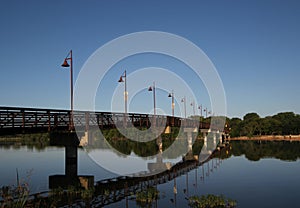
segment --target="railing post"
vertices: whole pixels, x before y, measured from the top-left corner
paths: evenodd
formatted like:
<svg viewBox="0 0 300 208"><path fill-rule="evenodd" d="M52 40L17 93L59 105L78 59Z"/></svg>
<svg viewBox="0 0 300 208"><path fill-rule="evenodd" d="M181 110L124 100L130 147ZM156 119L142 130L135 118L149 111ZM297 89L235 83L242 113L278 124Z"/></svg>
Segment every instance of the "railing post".
<svg viewBox="0 0 300 208"><path fill-rule="evenodd" d="M52 131L51 130L51 121L50 112L51 111L47 110L48 118L48 132Z"/></svg>
<svg viewBox="0 0 300 208"><path fill-rule="evenodd" d="M37 117L37 112L35 112L35 127L37 127L38 120Z"/></svg>
<svg viewBox="0 0 300 208"><path fill-rule="evenodd" d="M100 114L101 118L101 126L103 129L104 123L104 117L103 113Z"/></svg>
<svg viewBox="0 0 300 208"><path fill-rule="evenodd" d="M139 127L143 126L142 125L142 116L140 114L140 120L139 118L140 122L139 121L140 125Z"/></svg>
<svg viewBox="0 0 300 208"><path fill-rule="evenodd" d="M97 125L99 128L100 124L99 121L100 123L99 118L99 114L96 114L95 112Z"/></svg>
<svg viewBox="0 0 300 208"><path fill-rule="evenodd" d="M146 127L149 128L149 117L150 116L146 115Z"/></svg>
<svg viewBox="0 0 300 208"><path fill-rule="evenodd" d="M15 118L14 113L11 114L12 118L11 117L12 121L12 127L13 129L15 125L14 124L14 116Z"/></svg>
<svg viewBox="0 0 300 208"><path fill-rule="evenodd" d="M23 109L21 110L22 116L22 127L24 131L25 128L25 113Z"/></svg>
<svg viewBox="0 0 300 208"><path fill-rule="evenodd" d="M58 126L58 122L57 113L55 113L54 116L54 127L57 127Z"/></svg>
<svg viewBox="0 0 300 208"><path fill-rule="evenodd" d="M89 117L89 112L85 112L85 131L87 132L89 129L89 119L90 115Z"/></svg>

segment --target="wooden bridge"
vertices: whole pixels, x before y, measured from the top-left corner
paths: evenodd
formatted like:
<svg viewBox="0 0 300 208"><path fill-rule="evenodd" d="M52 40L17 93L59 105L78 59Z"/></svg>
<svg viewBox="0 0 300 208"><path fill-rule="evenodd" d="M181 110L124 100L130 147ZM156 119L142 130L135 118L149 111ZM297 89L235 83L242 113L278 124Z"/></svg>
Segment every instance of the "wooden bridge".
<svg viewBox="0 0 300 208"><path fill-rule="evenodd" d="M192 119L186 119L178 117L159 115L153 116L155 115L132 113L125 114L123 113L103 112L83 111L76 111L72 112L68 110L47 109L33 108L5 107L0 107L0 135L24 133L46 132L57 131L63 131L74 130L74 127L82 128L82 130L87 130L92 126L96 127L97 126L101 129L110 128L114 128L121 123L131 124L136 127L140 127L149 128L151 125L151 121L156 121L155 124L159 124L162 120L166 119L166 126L179 127L183 125L186 126L194 126L196 122ZM211 124L200 122L198 127L201 129L209 129Z"/></svg>

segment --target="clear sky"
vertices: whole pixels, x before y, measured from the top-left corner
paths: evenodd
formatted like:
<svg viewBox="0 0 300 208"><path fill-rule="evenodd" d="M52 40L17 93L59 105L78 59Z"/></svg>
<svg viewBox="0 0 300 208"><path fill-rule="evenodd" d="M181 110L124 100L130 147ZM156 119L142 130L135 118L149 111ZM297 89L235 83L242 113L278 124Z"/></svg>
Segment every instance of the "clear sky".
<svg viewBox="0 0 300 208"><path fill-rule="evenodd" d="M0 7L0 106L14 106L69 109L69 71L60 67L69 50L73 49L74 61L74 77L75 81L82 66L92 53L104 44L120 36L139 31L163 31L181 36L191 41L204 51L214 64L223 82L227 100L227 113L229 117L240 117L249 112L256 112L262 117L284 111L300 112L300 1L267 0L247 1L241 0L213 1L129 1L119 0L79 1L57 0L47 1L29 0L25 1L7 0L0 0ZM149 66L146 59L141 58L135 65L129 61L126 66L130 73L130 68ZM118 78L123 71L113 71L107 76L112 78L112 88L116 86ZM107 111L109 107L100 101L97 106L97 110ZM199 98L198 102L206 106L210 106L206 96ZM147 95L147 99L141 99L146 103L138 103L148 107L152 97ZM144 111L138 108L129 107L130 111ZM169 104L171 100L166 98L165 102ZM191 107L187 110L191 113ZM172 67L177 64L173 62Z"/></svg>

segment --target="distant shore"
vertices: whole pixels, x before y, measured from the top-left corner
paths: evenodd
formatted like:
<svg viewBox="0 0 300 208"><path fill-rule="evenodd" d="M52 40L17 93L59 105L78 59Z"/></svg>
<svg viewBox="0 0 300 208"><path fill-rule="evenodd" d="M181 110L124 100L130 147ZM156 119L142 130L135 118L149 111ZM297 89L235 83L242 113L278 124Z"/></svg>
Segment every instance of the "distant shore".
<svg viewBox="0 0 300 208"><path fill-rule="evenodd" d="M228 140L233 141L245 141L249 140L256 141L300 141L300 135L260 135L262 136L257 136L249 137L245 136L239 137L228 138Z"/></svg>

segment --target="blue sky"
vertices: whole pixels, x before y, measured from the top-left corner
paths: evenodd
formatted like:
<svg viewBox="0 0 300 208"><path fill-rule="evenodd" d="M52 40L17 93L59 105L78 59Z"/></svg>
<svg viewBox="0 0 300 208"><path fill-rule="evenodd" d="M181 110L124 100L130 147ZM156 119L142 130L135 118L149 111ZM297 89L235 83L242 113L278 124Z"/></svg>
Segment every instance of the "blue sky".
<svg viewBox="0 0 300 208"><path fill-rule="evenodd" d="M163 31L181 36L193 42L206 53L214 64L223 82L227 100L227 116L232 117L240 117L249 112L258 112L262 117L284 111L300 112L300 89L299 85L300 71L300 2L295 0L279 1L274 0L254 1L179 1L118 1L114 0L92 1L24 1L4 0L0 2L0 68L1 72L0 81L0 106L16 106L69 109L69 70L59 67L70 49L74 52L74 77L75 81L82 66L92 53L104 44L120 36L139 31ZM130 68L148 66L142 57L135 65L129 61L126 66L130 72ZM149 94L144 96L136 106L148 106L151 101ZM206 106L210 106L207 94L199 97L198 102ZM106 111L110 108L99 100L97 110ZM110 77L117 80L122 71L112 70ZM170 105L170 98L164 101L162 92L161 106ZM143 111L142 108L129 107L130 111ZM153 65L162 63L153 58ZM112 81L112 85L106 88L114 87L118 84ZM199 82L201 92L203 87ZM187 112L191 113L190 106Z"/></svg>

